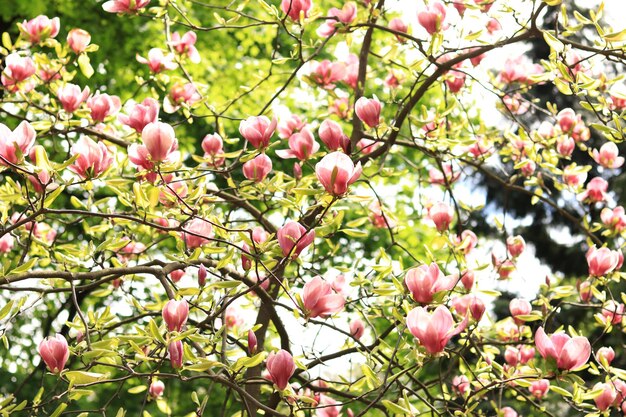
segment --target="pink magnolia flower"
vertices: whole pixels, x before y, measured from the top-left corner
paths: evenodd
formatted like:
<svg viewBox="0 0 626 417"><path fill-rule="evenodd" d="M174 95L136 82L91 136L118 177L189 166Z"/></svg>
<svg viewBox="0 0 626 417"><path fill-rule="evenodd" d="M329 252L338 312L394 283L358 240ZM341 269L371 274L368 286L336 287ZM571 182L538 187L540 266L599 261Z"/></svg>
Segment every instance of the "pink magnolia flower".
<svg viewBox="0 0 626 417"><path fill-rule="evenodd" d="M586 201L590 203L602 202L606 200L609 185L607 181L600 177L596 177L591 179L587 185L586 190L578 195L577 198L580 201Z"/></svg>
<svg viewBox="0 0 626 417"><path fill-rule="evenodd" d="M544 72L543 67L538 64L533 64L525 55L520 55L519 57L512 59L508 58L505 62L504 67L501 71L498 77L501 82L507 84L515 82L524 83L531 83L530 76L540 74Z"/></svg>
<svg viewBox="0 0 626 417"><path fill-rule="evenodd" d="M251 116L241 122L239 128L240 133L255 149L262 149L267 147L276 128L278 119L274 118L270 121L266 116Z"/></svg>
<svg viewBox="0 0 626 417"><path fill-rule="evenodd" d="M181 269L179 269L172 271L169 275L169 276L173 282L177 283L178 282L185 276L185 270Z"/></svg>
<svg viewBox="0 0 626 417"><path fill-rule="evenodd" d="M566 184L571 187L576 189L580 187L584 183L587 178L587 173L582 171L574 164L570 164L564 168L563 173L563 179Z"/></svg>
<svg viewBox="0 0 626 417"><path fill-rule="evenodd" d="M502 30L502 27L499 21L495 18L490 18L487 23L486 27L489 34L493 34Z"/></svg>
<svg viewBox="0 0 626 417"><path fill-rule="evenodd" d="M534 173L536 169L536 165L534 161L527 159L523 160L524 164L520 167L520 170L523 176L528 177L526 178L531 177Z"/></svg>
<svg viewBox="0 0 626 417"><path fill-rule="evenodd" d="M67 39L68 46L77 54L84 53L91 40L91 35L86 30L76 28L69 31Z"/></svg>
<svg viewBox="0 0 626 417"><path fill-rule="evenodd" d="M260 226L256 226L258 227L253 228L251 233L252 237L252 241L255 247L252 250L247 243L243 243L242 247L244 251L242 254L242 262L244 269L248 270L252 264L252 260L246 256L245 252L255 252L258 250L256 246L266 242L269 237L268 233Z"/></svg>
<svg viewBox="0 0 626 417"><path fill-rule="evenodd" d="M617 380L612 381L612 384L616 390L616 398L614 404L617 407L621 405L622 413L626 407L624 407L624 401L626 398L626 382L623 381L619 379L615 379Z"/></svg>
<svg viewBox="0 0 626 417"><path fill-rule="evenodd" d="M446 8L440 1L436 0L429 4L425 9L418 13L418 21L423 28L431 35L442 30L446 30L449 25L445 22L446 16Z"/></svg>
<svg viewBox="0 0 626 417"><path fill-rule="evenodd" d="M377 141L368 139L362 139L357 142L356 147L358 151L365 155L371 154L371 153L382 145L382 142Z"/></svg>
<svg viewBox="0 0 626 417"><path fill-rule="evenodd" d="M156 380L151 383L148 391L150 396L155 399L160 397L164 394L165 386L163 382L159 380Z"/></svg>
<svg viewBox="0 0 626 417"><path fill-rule="evenodd" d="M489 11L495 1L496 0L474 0L474 2L478 7L479 5L480 10L484 13Z"/></svg>
<svg viewBox="0 0 626 417"><path fill-rule="evenodd" d="M96 142L87 137L81 137L71 148L71 155L79 155L74 163L68 167L72 171L84 179L90 179L99 177L103 173L112 165L114 158L112 152L103 142Z"/></svg>
<svg viewBox="0 0 626 417"><path fill-rule="evenodd" d="M595 149L592 152L592 156L595 161L599 164L605 168L614 169L621 167L624 163L624 157L619 156L619 151L616 144L612 142L607 142L601 147L599 151Z"/></svg>
<svg viewBox="0 0 626 417"><path fill-rule="evenodd" d="M202 142L201 146L205 153L205 158L209 159L209 163L217 167L221 166L224 162L225 158L220 156L224 154L223 145L223 141L220 135L216 133L212 134L207 134L204 138Z"/></svg>
<svg viewBox="0 0 626 417"><path fill-rule="evenodd" d="M46 364L49 370L53 373L60 373L65 367L65 365L69 357L69 349L68 344L64 336L57 334L53 337L48 337L41 341L38 348L38 351L42 359Z"/></svg>
<svg viewBox="0 0 626 417"><path fill-rule="evenodd" d="M146 7L150 2L150 0L111 0L104 3L102 7L106 11L112 13L132 13L136 12L140 9Z"/></svg>
<svg viewBox="0 0 626 417"><path fill-rule="evenodd" d="M475 142L466 149L474 158L482 158L487 156L493 153L494 149L491 143L484 136L480 135L475 138Z"/></svg>
<svg viewBox="0 0 626 417"><path fill-rule="evenodd" d="M419 267L413 268L407 271L404 282L411 293L414 300L419 303L426 304L432 302L435 294L441 291L447 291L452 289L456 283L455 276L445 276L439 268L440 267L434 262L429 265L420 265Z"/></svg>
<svg viewBox="0 0 626 417"><path fill-rule="evenodd" d="M607 366L611 364L615 357L615 353L613 349L610 347L602 347L596 351L596 357L599 363L605 366ZM626 392L623 393L626 394Z"/></svg>
<svg viewBox="0 0 626 417"><path fill-rule="evenodd" d="M585 303L588 303L591 299L593 295L591 284L588 280L583 282L578 282L577 285L577 289L579 293L580 300Z"/></svg>
<svg viewBox="0 0 626 417"><path fill-rule="evenodd" d="M172 367L179 370L183 365L183 358L184 352L183 345L182 341L178 341L170 342L168 346L168 350Z"/></svg>
<svg viewBox="0 0 626 417"><path fill-rule="evenodd" d="M340 97L334 100L333 100L329 107L329 113L335 115L341 119L346 119L350 116L351 112L349 101L348 97Z"/></svg>
<svg viewBox="0 0 626 417"><path fill-rule="evenodd" d="M131 110L129 115L120 114L118 118L121 123L135 129L138 133L142 132L145 126L158 120L159 110L159 102L152 98L146 98L140 104L136 104Z"/></svg>
<svg viewBox="0 0 626 417"><path fill-rule="evenodd" d="M251 355L255 353L256 351L258 341L257 340L256 334L250 329L248 332L247 338L248 342L248 351Z"/></svg>
<svg viewBox="0 0 626 417"><path fill-rule="evenodd" d="M522 346L520 350L520 360L522 364L526 364L527 363L532 359L533 359L535 354L535 350L534 347L530 346Z"/></svg>
<svg viewBox="0 0 626 417"><path fill-rule="evenodd" d="M567 108L560 111L557 115L557 121L559 126L564 133L570 133L573 129L576 124L581 120L581 116L576 114L574 110L570 108Z"/></svg>
<svg viewBox="0 0 626 417"><path fill-rule="evenodd" d="M532 312L532 308L531 304L527 301L519 298L515 298L510 301L509 306L509 310L514 320L518 325L522 324L525 320L517 319L518 316L528 315Z"/></svg>
<svg viewBox="0 0 626 417"><path fill-rule="evenodd" d="M558 153L562 156L571 156L576 146L576 143L573 138L564 135L558 137L556 143L556 148Z"/></svg>
<svg viewBox="0 0 626 417"><path fill-rule="evenodd" d="M194 83L184 83L178 82L173 84L163 102L163 108L165 112L170 114L175 112L184 104L190 106L201 100L201 97Z"/></svg>
<svg viewBox="0 0 626 417"><path fill-rule="evenodd" d="M458 93L462 88L465 84L466 74L463 72L452 70L448 72L448 76L446 77L445 82L450 92L454 93Z"/></svg>
<svg viewBox="0 0 626 417"><path fill-rule="evenodd" d="M385 79L384 84L384 85L388 87L389 88L394 89L399 87L402 81L401 77L396 74L396 73L392 71L391 70Z"/></svg>
<svg viewBox="0 0 626 417"><path fill-rule="evenodd" d="M464 14L467 8L465 0L456 0L452 2L453 7L455 8L460 16L463 17Z"/></svg>
<svg viewBox="0 0 626 417"><path fill-rule="evenodd" d="M520 353L519 349L513 346L507 346L507 347L504 354L504 358L507 364L513 367L517 366L517 365L520 361Z"/></svg>
<svg viewBox="0 0 626 417"><path fill-rule="evenodd" d="M575 125L573 130L571 133L572 138L577 142L583 142L589 140L591 136L590 131L590 129L586 126L582 120L578 120L580 121Z"/></svg>
<svg viewBox="0 0 626 417"><path fill-rule="evenodd" d="M58 17L55 17L51 19L44 15L40 15L28 21L24 20L21 24L18 24L21 33L27 37L32 44L38 43L49 38L53 38L57 36L60 26L60 21Z"/></svg>
<svg viewBox="0 0 626 417"><path fill-rule="evenodd" d="M318 276L304 285L304 291L302 297L305 313L310 318L320 317L325 318L343 309L345 302L345 298L340 294L335 293L330 283Z"/></svg>
<svg viewBox="0 0 626 417"><path fill-rule="evenodd" d="M466 270L461 273L461 282L465 289L470 290L471 290L474 284L475 280L475 274L473 270Z"/></svg>
<svg viewBox="0 0 626 417"><path fill-rule="evenodd" d="M171 158L171 154L177 150L178 146L178 142L175 136L174 130L169 124L160 122L146 124L142 132L142 140L152 162L161 162L166 161Z"/></svg>
<svg viewBox="0 0 626 417"><path fill-rule="evenodd" d="M521 115L527 112L530 107L530 103L523 98L523 96L518 93L511 95L506 95L502 98L503 103L510 112L515 115Z"/></svg>
<svg viewBox="0 0 626 417"><path fill-rule="evenodd" d="M13 249L15 241L14 237L10 234L6 233L0 237L0 253L7 253L11 251Z"/></svg>
<svg viewBox="0 0 626 417"><path fill-rule="evenodd" d="M312 6L312 0L282 0L281 4L281 8L283 12L287 15L294 21L299 21L301 13L304 18L308 17L308 14Z"/></svg>
<svg viewBox="0 0 626 417"><path fill-rule="evenodd" d="M518 414L513 408L509 407L505 407L500 410L502 417L518 417Z"/></svg>
<svg viewBox="0 0 626 417"><path fill-rule="evenodd" d="M148 53L148 58L145 58L137 54L136 58L139 63L148 65L149 69L154 73L159 73L165 70L171 70L176 69L177 65L174 59L174 55L170 53L165 54L162 49L158 48L152 48Z"/></svg>
<svg viewBox="0 0 626 417"><path fill-rule="evenodd" d="M390 214L385 208L384 210L379 201L375 201L370 204L368 208L370 212L369 216L372 223L374 227L381 228L393 228L396 226L396 222L392 219Z"/></svg>
<svg viewBox="0 0 626 417"><path fill-rule="evenodd" d="M548 393L550 386L550 381L546 379L540 379L532 382L529 388L530 393L536 398L540 400Z"/></svg>
<svg viewBox="0 0 626 417"><path fill-rule="evenodd" d="M483 60L486 56L486 53L481 53L481 54L473 56L474 57L469 58L470 62L474 68L475 67L478 66ZM468 53L472 52L472 53L480 49L477 48L472 48L468 50ZM462 64L458 64L456 66L460 65Z"/></svg>
<svg viewBox="0 0 626 417"><path fill-rule="evenodd" d="M355 111L360 120L372 128L377 127L380 123L381 104L379 100L375 97L371 99L364 97L360 97L355 104Z"/></svg>
<svg viewBox="0 0 626 417"><path fill-rule="evenodd" d="M613 209L603 208L600 214L601 220L606 227L614 230L620 232L626 228L626 216L624 207L620 206Z"/></svg>
<svg viewBox="0 0 626 417"><path fill-rule="evenodd" d="M337 403L337 401L327 395L323 394L319 394L319 398L318 407L315 412L315 417L340 417L341 413L342 405Z"/></svg>
<svg viewBox="0 0 626 417"><path fill-rule="evenodd" d="M356 319L351 321L349 326L350 328L350 333L356 340L360 340L360 339L363 335L365 331L365 326L363 322L359 319Z"/></svg>
<svg viewBox="0 0 626 417"><path fill-rule="evenodd" d="M554 359L558 368L565 370L574 370L579 368L586 364L591 354L591 346L587 338L582 336L571 337L563 332L556 333L549 337L546 334L542 326L535 332L535 344L541 356L545 359Z"/></svg>
<svg viewBox="0 0 626 417"><path fill-rule="evenodd" d="M537 130L537 132L541 137L545 139L552 138L558 135L560 132L554 125L547 121L542 121Z"/></svg>
<svg viewBox="0 0 626 417"><path fill-rule="evenodd" d="M182 238L186 245L190 249L194 249L209 243L211 238L213 237L213 232L211 223L201 218L195 218L183 227Z"/></svg>
<svg viewBox="0 0 626 417"><path fill-rule="evenodd" d="M277 150L276 154L283 159L296 158L302 161L309 159L312 154L316 153L319 149L319 143L316 142L312 133L305 127L302 131L292 134L288 141L289 149L285 150Z"/></svg>
<svg viewBox="0 0 626 417"><path fill-rule="evenodd" d="M28 121L23 121L12 131L5 125L0 122L0 165L8 166L10 164L20 164L23 160L24 155L29 154L35 142L36 135L35 131Z"/></svg>
<svg viewBox="0 0 626 417"><path fill-rule="evenodd" d="M187 195L189 190L185 180L180 179L171 174L162 175L162 181L159 185L160 190L158 199L160 203L168 207L171 207L177 204L180 204L180 200L185 198ZM157 181L152 181L152 175L156 176L156 172L152 172L147 175L149 181L153 182Z"/></svg>
<svg viewBox="0 0 626 417"><path fill-rule="evenodd" d="M91 119L97 122L103 122L106 117L116 114L122 106L119 97L106 94L101 94L97 91L96 94L87 99L86 103L91 111Z"/></svg>
<svg viewBox="0 0 626 417"><path fill-rule="evenodd" d="M601 320L606 323L610 323L613 325L621 324L624 317L624 312L625 308L624 304L620 303L610 300L604 304L601 310Z"/></svg>
<svg viewBox="0 0 626 417"><path fill-rule="evenodd" d="M336 196L340 196L344 194L348 191L348 187L356 181L360 177L362 170L360 162L355 166L351 158L342 152L337 151L326 155L321 161L316 164L315 170L317 178L328 193Z"/></svg>
<svg viewBox="0 0 626 417"><path fill-rule="evenodd" d="M409 330L418 340L421 345L431 354L436 354L442 352L450 339L464 330L467 325L468 319L467 317L455 327L452 315L446 306L441 305L436 308L434 312L430 314L424 307L418 307L410 311L407 316L406 322Z"/></svg>
<svg viewBox="0 0 626 417"><path fill-rule="evenodd" d="M594 385L593 390L603 390L594 399L596 406L600 411L605 411L616 401L617 395L613 384L609 382L610 383L598 383Z"/></svg>
<svg viewBox="0 0 626 417"><path fill-rule="evenodd" d="M57 92L57 96L62 105L63 109L68 113L72 113L78 109L82 103L86 101L89 96L90 91L88 85L81 91L79 86L69 83L61 87Z"/></svg>
<svg viewBox="0 0 626 417"><path fill-rule="evenodd" d="M451 306L455 311L458 314L462 316L466 316L470 315L476 321L480 321L486 309L484 302L478 297L472 294L466 294L460 297L456 297L451 301Z"/></svg>
<svg viewBox="0 0 626 417"><path fill-rule="evenodd" d="M324 60L320 62L316 61L312 61L309 65L310 72L308 78L316 84L325 89L333 90L336 86L335 83L344 80L346 73L346 67L344 63L340 62L332 62L329 60Z"/></svg>
<svg viewBox="0 0 626 417"><path fill-rule="evenodd" d="M20 85L24 85L24 90L28 90L32 89L32 85L26 86L23 82L29 79L36 71L36 67L34 61L29 57L23 57L16 53L11 53L4 59L5 68L1 76L1 82L10 92L16 92L20 90Z"/></svg>
<svg viewBox="0 0 626 417"><path fill-rule="evenodd" d="M192 63L200 63L201 58L195 45L197 39L197 35L192 31L187 31L182 37L178 32L174 32L171 37L171 44L178 54L185 55L189 58Z"/></svg>
<svg viewBox="0 0 626 417"><path fill-rule="evenodd" d="M263 153L258 155L254 158L244 163L242 168L244 176L248 179L258 183L264 180L271 171L273 166L270 158Z"/></svg>
<svg viewBox="0 0 626 417"><path fill-rule="evenodd" d="M233 328L238 327L244 324L244 320L239 311L235 307L231 306L226 309L225 314L225 325L229 328Z"/></svg>
<svg viewBox="0 0 626 417"><path fill-rule="evenodd" d="M140 254L146 250L146 246L141 242L131 241L127 236L121 239L129 243L121 249L118 253L118 258L125 262L131 259L132 255L136 255Z"/></svg>
<svg viewBox="0 0 626 417"><path fill-rule="evenodd" d="M330 37L342 24L349 25L356 18L357 12L356 4L354 2L350 1L345 3L342 8L343 9L331 8L328 13L328 19L320 26L316 32L319 37Z"/></svg>
<svg viewBox="0 0 626 417"><path fill-rule="evenodd" d="M61 72L63 69L63 67L59 67L43 64L41 64L38 73L38 75L44 83L49 83L55 80L58 80L62 78Z"/></svg>
<svg viewBox="0 0 626 417"><path fill-rule="evenodd" d="M611 110L617 111L621 111L626 109L626 86L623 84L614 84L612 88L611 88L609 92L610 96L607 101Z"/></svg>
<svg viewBox="0 0 626 417"><path fill-rule="evenodd" d="M279 390L283 390L287 388L289 380L295 371L296 367L292 355L288 352L282 349L277 352L272 352L268 357L266 363L266 367L269 373L270 379Z"/></svg>
<svg viewBox="0 0 626 417"><path fill-rule="evenodd" d="M301 119L298 115L290 114L286 119L281 120L277 127L279 137L283 139L287 139L291 137L295 133L299 132L304 129L307 125L306 120Z"/></svg>
<svg viewBox="0 0 626 417"><path fill-rule="evenodd" d="M455 171L451 163L442 163L443 172L438 168L433 167L429 171L429 183L434 184L446 186L453 183L460 177L461 173L460 169Z"/></svg>
<svg viewBox="0 0 626 417"><path fill-rule="evenodd" d="M434 222L436 227L439 232L443 232L448 229L454 217L454 211L450 206L443 202L437 202L428 210L428 214L430 219Z"/></svg>
<svg viewBox="0 0 626 417"><path fill-rule="evenodd" d="M208 277L208 272L204 264L202 264L198 269L197 277L199 286L203 287L206 283L207 275Z"/></svg>
<svg viewBox="0 0 626 417"><path fill-rule="evenodd" d="M619 268L618 266L623 262L620 260L621 251L613 251L605 247L598 249L594 246L589 248L586 254L586 258L589 269L589 275L593 277L600 277L608 274Z"/></svg>
<svg viewBox="0 0 626 417"><path fill-rule="evenodd" d="M408 31L408 25L400 18L393 18L389 23L389 28L394 31L402 33L407 33ZM398 34L395 34L396 38L398 42L402 43L406 42L406 38Z"/></svg>
<svg viewBox="0 0 626 417"><path fill-rule="evenodd" d="M349 142L348 136L344 134L341 125L329 119L325 119L321 124L318 130L318 134L320 138L330 151L336 151L343 148L344 152Z"/></svg>
<svg viewBox="0 0 626 417"><path fill-rule="evenodd" d="M459 249L466 255L470 253L476 247L478 242L478 238L474 232L466 229L467 230L462 231L459 239L457 236L456 242L458 242L457 247Z"/></svg>
<svg viewBox="0 0 626 417"><path fill-rule="evenodd" d="M462 396L469 391L470 387L470 382L468 378L464 375L459 375L461 376L456 375L452 380L452 388L457 394Z"/></svg>
<svg viewBox="0 0 626 417"><path fill-rule="evenodd" d="M507 238L506 244L508 252L514 257L518 257L524 252L525 248L525 242L522 236L516 235L518 236L511 236Z"/></svg>
<svg viewBox="0 0 626 417"><path fill-rule="evenodd" d="M358 55L353 54L349 54L347 61L345 63L346 72L343 81L352 88L354 89L357 87L359 70L359 64L360 64Z"/></svg>
<svg viewBox="0 0 626 417"><path fill-rule="evenodd" d="M303 250L311 244L312 244L315 238L315 231L311 230L307 232L306 228L299 223L291 220L277 231L277 238L280 246L285 257L291 254L292 259L297 258Z"/></svg>
<svg viewBox="0 0 626 417"><path fill-rule="evenodd" d="M169 331L175 331L180 332L186 323L189 315L189 307L186 300L183 299L179 301L169 300L162 309L162 316L166 324Z"/></svg>

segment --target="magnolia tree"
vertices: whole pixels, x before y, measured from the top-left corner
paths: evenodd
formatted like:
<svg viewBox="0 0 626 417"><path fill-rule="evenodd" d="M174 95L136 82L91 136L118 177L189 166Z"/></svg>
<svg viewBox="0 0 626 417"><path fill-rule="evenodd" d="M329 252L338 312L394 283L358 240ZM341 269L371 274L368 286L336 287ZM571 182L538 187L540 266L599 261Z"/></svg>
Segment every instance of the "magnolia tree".
<svg viewBox="0 0 626 417"><path fill-rule="evenodd" d="M212 4L194 1L107 0L101 6L110 19L132 19L140 32L149 24L160 29L149 48L126 58L141 66L134 83L90 84L93 73L106 74L106 64L92 61L98 39L98 27L74 28L73 23L41 15L18 23L19 36L4 33L0 137L0 213L2 368L13 376L0 389L2 415L57 416L185 415L298 416L430 415L435 416L602 415L626 412L626 371L610 364L620 353L624 305L620 285L626 215L606 182L625 163L618 150L626 92L622 79L626 34L603 20L603 5L583 12L558 0L392 2L388 0L313 4L308 0ZM500 214L494 216L500 239L478 238L467 219L482 204L473 179L486 177L537 205L544 205L576 230L570 241L587 252L588 275L572 277L550 274L532 299L513 298L508 317L495 317L490 306L499 289L535 272L523 236L513 235ZM230 73L208 70L202 50L222 48L232 72L259 67L226 101L213 99ZM214 38L221 32L247 40L272 33L264 54L236 57ZM537 86L552 86L575 102L576 111L534 98ZM535 63L523 54L530 42L546 42L550 58ZM584 312L588 320L572 320L571 311ZM201 136L190 135L196 125L206 129ZM556 15L554 26L545 24L547 14Z"/></svg>

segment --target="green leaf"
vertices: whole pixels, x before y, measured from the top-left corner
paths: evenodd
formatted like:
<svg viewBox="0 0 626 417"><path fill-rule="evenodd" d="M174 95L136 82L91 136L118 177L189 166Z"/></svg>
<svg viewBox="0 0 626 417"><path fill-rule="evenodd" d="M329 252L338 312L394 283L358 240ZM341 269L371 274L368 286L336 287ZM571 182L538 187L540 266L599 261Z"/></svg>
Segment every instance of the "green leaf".
<svg viewBox="0 0 626 417"><path fill-rule="evenodd" d="M570 397L572 397L572 394L568 391L562 388L557 386L551 385L550 387L550 391L555 392L563 396Z"/></svg>
<svg viewBox="0 0 626 417"><path fill-rule="evenodd" d="M15 275L23 273L28 271L34 266L37 261L37 258L30 258L27 262L17 267L9 272L9 275Z"/></svg>
<svg viewBox="0 0 626 417"><path fill-rule="evenodd" d="M136 386L129 389L128 392L131 394L137 394L145 391L146 389L147 391L147 386L145 385L138 385L140 386Z"/></svg>
<svg viewBox="0 0 626 417"><path fill-rule="evenodd" d="M91 77L94 73L93 67L91 66L90 61L90 60L87 54L82 54L78 57L78 61L79 67L81 71L86 78L91 78Z"/></svg>
<svg viewBox="0 0 626 417"><path fill-rule="evenodd" d="M383 400L382 403L388 411L394 414L404 414L402 415L412 414L410 410L404 408L388 400Z"/></svg>
<svg viewBox="0 0 626 417"><path fill-rule="evenodd" d="M108 376L105 374L91 372L79 371L69 371L64 374L70 381L72 385L78 385L87 384L99 381L106 378Z"/></svg>
<svg viewBox="0 0 626 417"><path fill-rule="evenodd" d="M165 340L159 330L159 326L157 324L154 320L155 319L151 319L149 323L149 326L150 332L154 338L160 341L163 345L167 345L166 341Z"/></svg>
<svg viewBox="0 0 626 417"><path fill-rule="evenodd" d="M2 320L11 310L13 306L14 301L12 300L5 305L1 310L0 308L0 320Z"/></svg>
<svg viewBox="0 0 626 417"><path fill-rule="evenodd" d="M49 417L58 417L68 406L68 404L67 403L63 403L59 405L55 410Z"/></svg>
<svg viewBox="0 0 626 417"><path fill-rule="evenodd" d="M63 191L64 190L65 186L61 185L53 191L47 195L45 200L44 203L44 207L46 208L50 207L50 206Z"/></svg>

